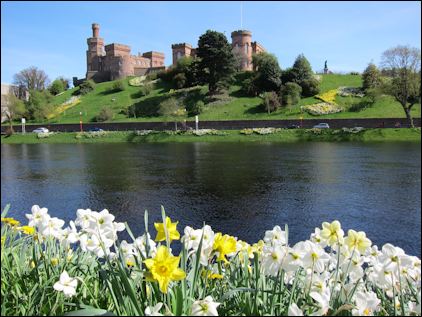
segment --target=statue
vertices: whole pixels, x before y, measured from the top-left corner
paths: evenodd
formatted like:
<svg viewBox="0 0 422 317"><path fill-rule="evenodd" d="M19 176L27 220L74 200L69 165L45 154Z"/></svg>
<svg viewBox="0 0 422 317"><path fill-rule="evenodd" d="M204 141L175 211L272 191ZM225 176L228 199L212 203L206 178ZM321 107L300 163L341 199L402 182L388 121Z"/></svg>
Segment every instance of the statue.
<svg viewBox="0 0 422 317"><path fill-rule="evenodd" d="M327 60L325 62L324 70L324 74L327 74L328 73Z"/></svg>

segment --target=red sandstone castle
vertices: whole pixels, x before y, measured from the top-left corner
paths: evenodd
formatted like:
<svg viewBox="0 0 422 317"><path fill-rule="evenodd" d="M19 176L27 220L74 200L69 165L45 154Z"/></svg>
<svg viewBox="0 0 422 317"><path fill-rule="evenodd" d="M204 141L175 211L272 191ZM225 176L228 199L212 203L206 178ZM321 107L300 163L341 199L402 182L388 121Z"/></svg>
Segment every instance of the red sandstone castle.
<svg viewBox="0 0 422 317"><path fill-rule="evenodd" d="M87 68L86 79L92 79L97 82L101 82L123 78L127 76L138 76L163 69L165 69L164 60L164 53L152 51L137 55L131 55L131 51L130 46L116 43L109 44L104 46L104 39L99 37L99 24L93 23L92 28L93 36L87 39L88 48L87 53Z"/></svg>
<svg viewBox="0 0 422 317"><path fill-rule="evenodd" d="M104 46L104 39L99 37L99 24L95 23L92 26L92 37L87 39L88 49L86 52L87 56L87 71L85 79L79 80L75 77L73 79L75 87L84 80L92 79L96 82L101 82L113 80L130 76L139 76L165 69L164 60L164 53L152 51L136 55L131 55L131 50L129 46L123 44L113 43ZM252 55L265 51L264 47L260 44L256 42L252 42L252 32L245 30L239 30L231 33L233 51L240 56L242 70L253 70ZM187 43L172 44L173 65L177 65L177 60L184 56L196 56L196 49Z"/></svg>
<svg viewBox="0 0 422 317"><path fill-rule="evenodd" d="M232 43L232 47L234 52L240 55L241 59L241 70L253 70L252 59L252 55L257 54L261 52L265 52L265 48L260 44L256 42L252 42L252 32L245 30L239 30L231 33ZM177 65L177 60L184 56L196 56L196 49L192 47L189 43L182 43L180 44L173 44L172 49L173 65Z"/></svg>

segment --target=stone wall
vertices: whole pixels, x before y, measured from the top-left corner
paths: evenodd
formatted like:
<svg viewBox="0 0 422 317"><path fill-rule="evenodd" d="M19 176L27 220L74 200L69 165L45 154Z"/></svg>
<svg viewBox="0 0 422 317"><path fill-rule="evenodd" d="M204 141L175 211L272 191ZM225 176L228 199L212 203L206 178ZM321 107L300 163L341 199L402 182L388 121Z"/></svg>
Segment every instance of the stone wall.
<svg viewBox="0 0 422 317"><path fill-rule="evenodd" d="M315 125L321 122L328 123L330 127L338 129L344 127L350 128L354 127L375 128L394 128L396 123L400 123L401 127L407 127L409 122L404 118L375 118L371 119L311 119L303 120L302 125L303 128L311 128ZM265 127L286 128L290 125L294 124L299 125L301 124L300 120L229 120L225 121L199 121L199 129L216 129L231 130L249 128L261 128ZM117 123L83 123L84 132L94 127L99 127L108 131L149 130L174 130L174 122L139 122ZM29 132L39 127L47 127L50 131L73 132L77 132L81 130L79 124L44 124L42 125L27 125L25 129ZM195 128L195 121L187 121L185 128ZM421 118L414 118L414 125L421 128ZM14 128L16 132L21 132L21 126L17 124ZM1 125L1 132L4 133L8 125ZM180 130L184 128L183 123L178 125Z"/></svg>

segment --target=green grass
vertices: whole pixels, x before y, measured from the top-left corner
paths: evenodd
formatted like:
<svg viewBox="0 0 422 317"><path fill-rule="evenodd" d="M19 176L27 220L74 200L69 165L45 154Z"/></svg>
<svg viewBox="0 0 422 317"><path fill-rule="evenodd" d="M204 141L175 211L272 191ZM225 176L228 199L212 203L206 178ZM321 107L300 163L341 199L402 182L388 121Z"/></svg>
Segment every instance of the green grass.
<svg viewBox="0 0 422 317"><path fill-rule="evenodd" d="M288 108L283 108L271 114L267 114L262 107L262 99L258 97L249 97L242 94L239 85L232 85L229 90L230 101L223 101L207 105L206 94L208 90L206 86L200 87L195 92L186 92L187 96L194 101L201 100L205 101L205 111L199 115L200 120L235 120L290 119L299 119L302 115L303 119L318 118L395 118L406 118L402 108L392 97L384 96L371 107L358 112L347 111L334 114L319 116L313 116L300 111L301 106L319 102L315 97L303 98L298 104ZM140 88L127 85L126 90L119 92L111 92L112 82L96 84L95 90L82 97L80 103L57 117L41 123L78 123L80 119L80 112L82 112L82 120L90 123L103 107L110 107L114 112L113 122L160 121L172 120L166 117L154 115L160 101L173 96L179 97L184 94L183 90L176 90L174 94L169 93L170 87L164 83L158 84L149 96L143 97L139 94ZM322 93L341 86L360 87L362 83L361 75L346 75L331 74L322 76L321 89ZM129 118L120 111L136 103L145 115L137 118ZM70 98L75 89L72 89L54 98L53 104L58 105ZM421 107L418 103L412 110L412 116L421 117ZM336 102L343 107L347 98L337 97ZM193 120L195 117L186 117L180 119ZM30 124L35 122L27 122Z"/></svg>
<svg viewBox="0 0 422 317"><path fill-rule="evenodd" d="M365 142L380 141L404 141L421 142L421 128L410 129L404 128L400 129L368 129L356 134L345 133L340 130L322 130L320 134L316 134L309 130L302 129L294 130L284 129L273 134L263 135L255 134L247 135L241 134L239 130L224 130L225 135L209 135L199 136L183 134L170 135L164 132L155 133L145 136L138 136L131 132L108 132L105 136L96 138L88 138L76 139L77 133L60 133L54 134L48 138L38 139L36 134L15 134L9 137L1 136L1 144L26 144L49 143L114 143L129 142L133 143L190 142L289 142L312 141L361 141Z"/></svg>

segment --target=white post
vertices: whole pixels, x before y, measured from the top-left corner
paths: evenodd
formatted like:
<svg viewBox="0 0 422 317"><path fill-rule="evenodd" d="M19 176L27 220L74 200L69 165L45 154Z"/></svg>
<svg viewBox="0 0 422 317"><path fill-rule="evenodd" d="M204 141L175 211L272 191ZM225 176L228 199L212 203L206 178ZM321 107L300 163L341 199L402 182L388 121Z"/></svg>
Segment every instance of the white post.
<svg viewBox="0 0 422 317"><path fill-rule="evenodd" d="M198 115L196 115L195 118L195 125L196 131L198 131L198 127L199 121Z"/></svg>
<svg viewBox="0 0 422 317"><path fill-rule="evenodd" d="M21 119L22 127L22 134L25 134L26 130L25 132L25 127L26 119L24 118Z"/></svg>

